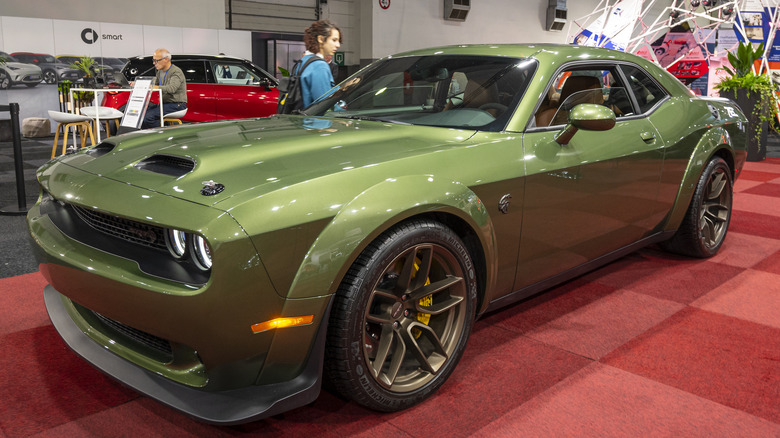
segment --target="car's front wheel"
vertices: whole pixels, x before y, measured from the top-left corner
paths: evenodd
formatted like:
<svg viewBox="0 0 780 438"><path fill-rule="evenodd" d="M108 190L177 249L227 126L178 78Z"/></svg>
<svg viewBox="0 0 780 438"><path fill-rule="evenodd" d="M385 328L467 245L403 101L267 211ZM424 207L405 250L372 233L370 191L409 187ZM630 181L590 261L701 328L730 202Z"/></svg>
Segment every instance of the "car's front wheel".
<svg viewBox="0 0 780 438"><path fill-rule="evenodd" d="M9 88L11 84L10 78L8 76L5 72L1 71L0 72L0 90L5 90Z"/></svg>
<svg viewBox="0 0 780 438"><path fill-rule="evenodd" d="M368 408L383 411L394 411L407 408L425 399L440 387L449 376L462 355L474 321L477 291L474 266L467 250L458 236L439 222L417 220L404 223L384 233L368 246L351 267L341 284L334 303L329 323L325 371L333 388L345 396Z"/></svg>
<svg viewBox="0 0 780 438"><path fill-rule="evenodd" d="M722 245L729 227L732 206L733 186L731 169L721 157L713 157L709 162L702 173L687 212L676 234L669 240L662 243L662 247L669 251L689 256L703 258L710 257L716 254Z"/></svg>
<svg viewBox="0 0 780 438"><path fill-rule="evenodd" d="M55 72L51 70L45 70L43 74L43 78L45 83L49 84L53 84L57 82L57 76Z"/></svg>

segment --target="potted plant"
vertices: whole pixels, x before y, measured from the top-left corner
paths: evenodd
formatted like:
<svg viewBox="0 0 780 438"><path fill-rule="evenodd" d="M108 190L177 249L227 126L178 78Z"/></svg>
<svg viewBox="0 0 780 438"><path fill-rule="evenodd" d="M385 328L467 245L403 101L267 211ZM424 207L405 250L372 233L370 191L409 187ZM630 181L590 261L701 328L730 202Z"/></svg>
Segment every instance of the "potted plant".
<svg viewBox="0 0 780 438"><path fill-rule="evenodd" d="M10 79L6 73L4 69L0 69L0 90L2 90L6 89L10 87ZM0 55L0 66L4 65L7 61L7 60L4 56Z"/></svg>
<svg viewBox="0 0 780 438"><path fill-rule="evenodd" d="M97 66L95 61L92 57L84 56L69 65L72 68L79 70L82 74L85 89L86 88L96 88L96 83L95 74Z"/></svg>
<svg viewBox="0 0 780 438"><path fill-rule="evenodd" d="M754 74L753 69L754 63L761 58L764 52L764 46L762 42L755 48L751 43L747 42L739 45L735 53L729 53L728 57L731 68L726 66L719 68L729 75L714 87L719 89L721 97L726 97L734 101L748 117L748 161L763 161L766 157L766 147L769 122L777 116L778 110L774 85L767 74Z"/></svg>

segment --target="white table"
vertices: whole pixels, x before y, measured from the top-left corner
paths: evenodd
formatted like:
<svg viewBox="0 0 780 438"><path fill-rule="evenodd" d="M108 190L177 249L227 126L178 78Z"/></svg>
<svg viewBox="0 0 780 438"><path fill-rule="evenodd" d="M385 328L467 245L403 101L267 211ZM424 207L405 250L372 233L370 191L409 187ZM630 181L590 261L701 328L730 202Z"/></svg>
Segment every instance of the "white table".
<svg viewBox="0 0 780 438"><path fill-rule="evenodd" d="M71 88L69 92L69 106L68 110L75 113L75 108L74 104L73 93L77 91L86 92L92 92L94 96L94 105L96 109L99 107L99 93L108 92L131 92L133 88L102 88L98 89L86 88ZM162 90L158 88L151 91L158 92L160 116L160 127L164 126L162 99ZM99 144L101 140L100 133L100 128L99 111L96 110L95 119L97 142Z"/></svg>

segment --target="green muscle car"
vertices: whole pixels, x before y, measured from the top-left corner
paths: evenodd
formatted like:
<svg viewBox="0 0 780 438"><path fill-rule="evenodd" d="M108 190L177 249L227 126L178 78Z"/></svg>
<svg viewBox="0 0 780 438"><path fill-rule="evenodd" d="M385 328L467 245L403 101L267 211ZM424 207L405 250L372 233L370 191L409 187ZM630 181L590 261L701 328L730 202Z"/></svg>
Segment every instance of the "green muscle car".
<svg viewBox="0 0 780 438"><path fill-rule="evenodd" d="M403 53L383 58L363 68L299 114L193 124L128 133L53 160L39 169L40 198L27 217L45 279L45 303L54 325L67 344L86 361L134 389L203 421L227 425L256 420L304 405L317 398L323 381L355 403L381 411L396 411L423 401L444 384L463 354L476 317L538 293L652 243L691 257L711 257L722 245L729 227L733 184L746 160L747 120L733 101L698 97L660 67L640 57L612 50L562 45L458 45Z"/></svg>

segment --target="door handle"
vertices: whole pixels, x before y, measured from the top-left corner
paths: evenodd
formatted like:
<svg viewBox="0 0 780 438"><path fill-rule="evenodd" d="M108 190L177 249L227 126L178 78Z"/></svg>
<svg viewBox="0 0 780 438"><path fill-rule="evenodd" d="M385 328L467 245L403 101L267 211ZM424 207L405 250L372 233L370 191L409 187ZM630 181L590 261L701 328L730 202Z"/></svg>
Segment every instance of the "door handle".
<svg viewBox="0 0 780 438"><path fill-rule="evenodd" d="M640 136L644 142L650 144L655 142L655 134L651 132L641 132Z"/></svg>

